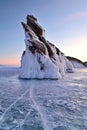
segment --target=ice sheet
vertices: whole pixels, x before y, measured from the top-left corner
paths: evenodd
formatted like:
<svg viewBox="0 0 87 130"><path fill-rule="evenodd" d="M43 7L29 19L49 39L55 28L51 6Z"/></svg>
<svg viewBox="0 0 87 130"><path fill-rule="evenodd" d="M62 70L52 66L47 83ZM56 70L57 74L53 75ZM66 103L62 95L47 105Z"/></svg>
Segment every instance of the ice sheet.
<svg viewBox="0 0 87 130"><path fill-rule="evenodd" d="M69 73L62 78L64 79L58 80L22 80L18 79L18 77L20 69L18 68L3 68L5 69L0 68L0 129L3 130L11 130L9 129L16 130L86 130L87 128L87 69L79 69L75 70L75 73Z"/></svg>

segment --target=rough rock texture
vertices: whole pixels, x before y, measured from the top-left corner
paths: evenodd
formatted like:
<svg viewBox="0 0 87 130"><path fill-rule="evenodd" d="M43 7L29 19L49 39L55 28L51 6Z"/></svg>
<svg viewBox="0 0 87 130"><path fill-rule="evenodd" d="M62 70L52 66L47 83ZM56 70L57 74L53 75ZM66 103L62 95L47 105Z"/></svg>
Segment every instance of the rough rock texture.
<svg viewBox="0 0 87 130"><path fill-rule="evenodd" d="M35 79L54 79L60 79L63 75L64 77L65 72L73 72L73 66L72 64L58 48L54 45L48 41L46 40L45 35L45 30L38 24L37 20L34 16L28 15L27 16L27 22L26 24L22 22L23 27L25 31L25 42L26 48L22 55L21 62L21 67L20 78Z"/></svg>

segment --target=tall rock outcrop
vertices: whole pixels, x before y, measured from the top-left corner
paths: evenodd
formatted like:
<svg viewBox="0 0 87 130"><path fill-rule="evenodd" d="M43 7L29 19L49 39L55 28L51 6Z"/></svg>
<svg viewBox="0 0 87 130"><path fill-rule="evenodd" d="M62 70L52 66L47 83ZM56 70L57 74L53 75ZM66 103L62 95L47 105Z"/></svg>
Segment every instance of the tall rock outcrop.
<svg viewBox="0 0 87 130"><path fill-rule="evenodd" d="M46 40L45 35L45 30L39 25L37 20L34 16L28 15L27 16L27 23L22 23L25 33L25 42L26 48L24 52L23 53L21 60L21 65L20 78L31 79L59 79L63 77L66 72L73 72L73 66L72 64L58 48L54 45L48 41Z"/></svg>

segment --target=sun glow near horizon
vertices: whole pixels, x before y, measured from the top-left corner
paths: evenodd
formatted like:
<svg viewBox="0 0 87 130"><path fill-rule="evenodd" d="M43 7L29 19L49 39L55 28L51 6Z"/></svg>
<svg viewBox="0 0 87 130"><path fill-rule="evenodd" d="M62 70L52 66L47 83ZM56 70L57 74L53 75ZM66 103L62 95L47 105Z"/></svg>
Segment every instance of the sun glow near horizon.
<svg viewBox="0 0 87 130"><path fill-rule="evenodd" d="M56 42L54 43L53 41L54 45L56 46L61 50L59 51L61 51L66 55L64 56L69 56L74 57L84 62L87 61L87 41L86 37L80 37L82 38L78 37L78 38L73 39L75 38L70 39L72 38L66 39L66 40L62 42L60 41L61 42ZM0 64L11 65L15 65L19 66L21 61L21 57L17 56L13 57L7 57L9 58L3 57L4 58L0 57ZM59 44L56 45L55 43L57 43Z"/></svg>
<svg viewBox="0 0 87 130"><path fill-rule="evenodd" d="M3 65L14 65L19 66L20 64L20 59L16 58L15 59L11 58L7 59L3 58L5 59L0 59L0 64Z"/></svg>
<svg viewBox="0 0 87 130"><path fill-rule="evenodd" d="M64 46L64 44L60 45L63 47L60 47L62 48L58 47L60 50L61 51L66 55L64 56L69 56L74 57L84 62L87 61L87 38L86 40L84 39L79 39L81 40L76 40L76 44L73 44L73 40L71 44L68 44L66 47L66 43ZM11 65L18 65L19 67L21 60L21 58L11 58L5 59L7 58L2 59L1 57L0 62L0 64ZM66 42L68 42L67 40Z"/></svg>
<svg viewBox="0 0 87 130"><path fill-rule="evenodd" d="M76 58L84 62L87 61L87 39L85 38L78 38L70 40L69 39L65 41L66 42L62 44L64 45L60 45L63 47L61 47L61 51L63 51L64 52L66 56L71 56ZM67 46L66 44L67 42Z"/></svg>
<svg viewBox="0 0 87 130"><path fill-rule="evenodd" d="M20 65L21 56L24 49L25 48L23 40L24 40L24 31L20 24L25 18L27 14L34 15L37 19L39 24L45 29L47 34L47 38L46 39L50 41L54 41L52 43L58 47L66 56L70 56L75 57L83 61L87 61L87 0L65 0L52 0L54 1L46 0L43 1L39 0L35 3L35 0L29 1L25 1L17 0L13 1L9 0L10 1L1 0L0 3L0 20L1 24L0 33L0 64L19 65ZM59 43L57 42L60 41Z"/></svg>

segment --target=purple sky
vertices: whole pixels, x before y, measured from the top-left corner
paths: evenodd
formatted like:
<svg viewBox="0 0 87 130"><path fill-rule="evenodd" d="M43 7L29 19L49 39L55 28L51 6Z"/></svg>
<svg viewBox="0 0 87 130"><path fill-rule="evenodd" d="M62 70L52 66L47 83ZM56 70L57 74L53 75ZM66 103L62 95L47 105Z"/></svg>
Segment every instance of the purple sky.
<svg viewBox="0 0 87 130"><path fill-rule="evenodd" d="M84 61L87 61L87 0L35 0L25 0L27 1L21 0L0 0L0 64L20 64L21 55L23 51L25 48L24 37L25 39L24 32L24 31L21 25L21 21L27 22L26 21L26 15L29 14L33 15L37 17L38 21L43 27L46 31L46 39L52 42L53 43L62 51L67 55L73 56L80 59Z"/></svg>

